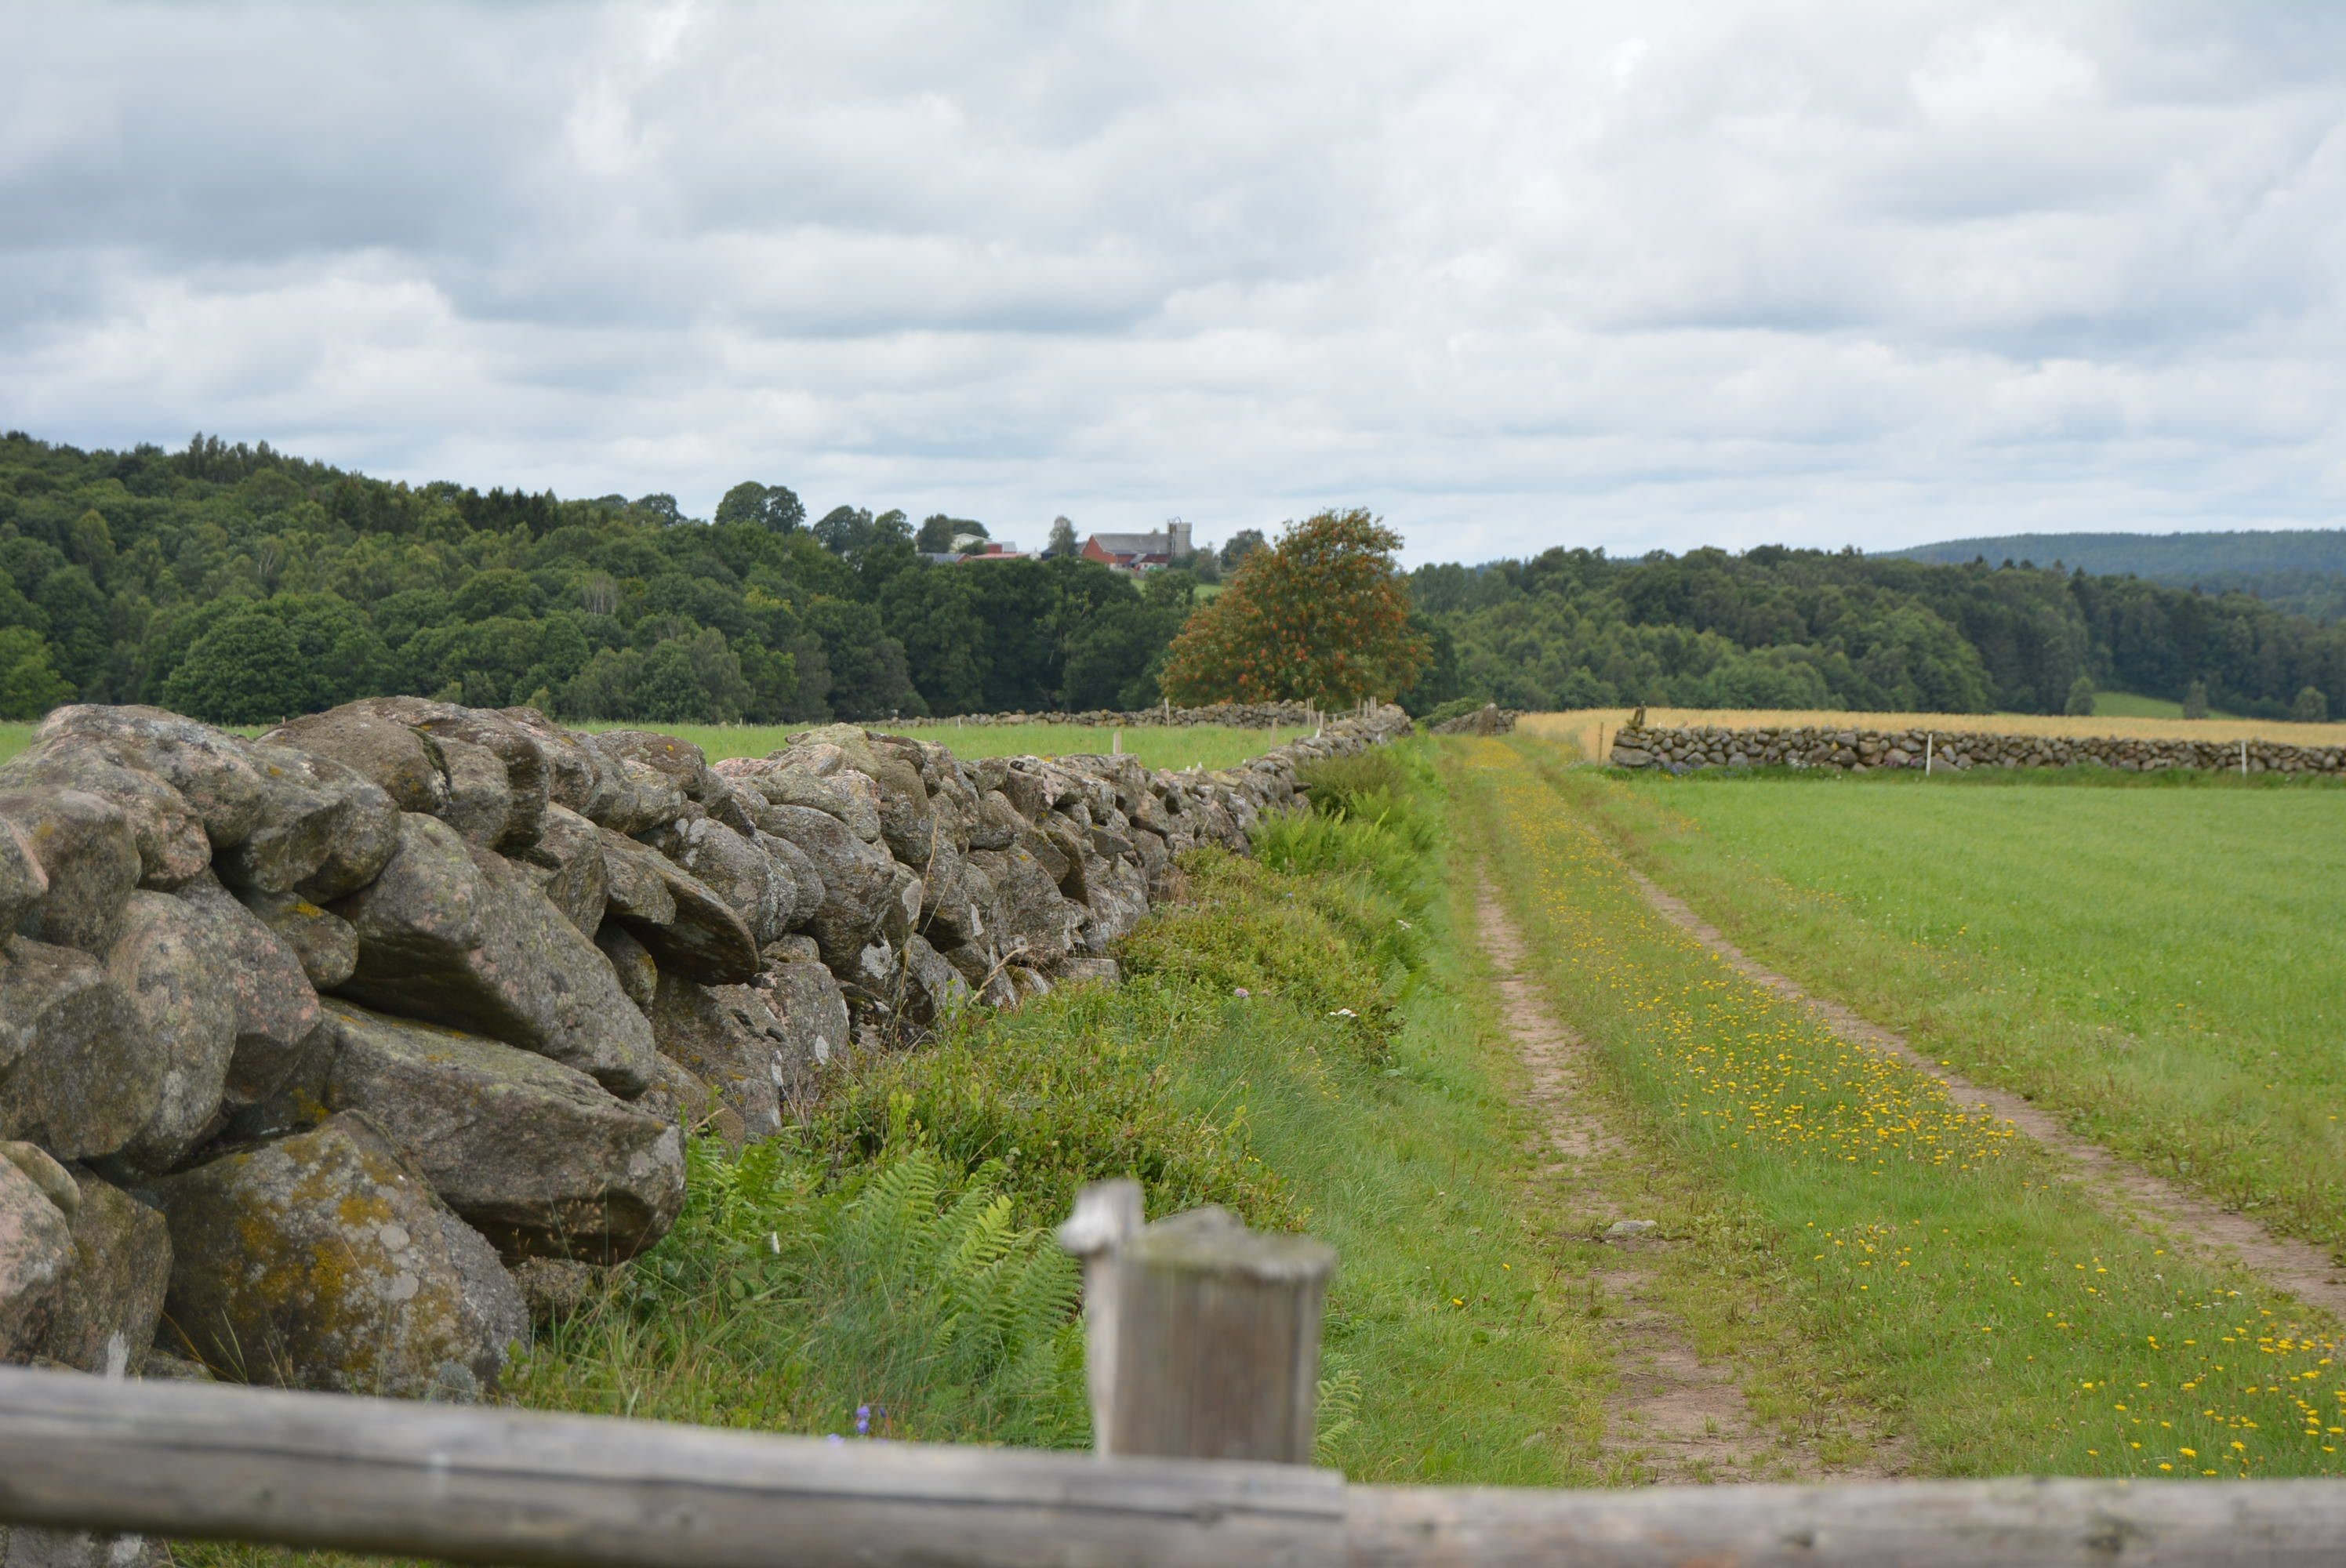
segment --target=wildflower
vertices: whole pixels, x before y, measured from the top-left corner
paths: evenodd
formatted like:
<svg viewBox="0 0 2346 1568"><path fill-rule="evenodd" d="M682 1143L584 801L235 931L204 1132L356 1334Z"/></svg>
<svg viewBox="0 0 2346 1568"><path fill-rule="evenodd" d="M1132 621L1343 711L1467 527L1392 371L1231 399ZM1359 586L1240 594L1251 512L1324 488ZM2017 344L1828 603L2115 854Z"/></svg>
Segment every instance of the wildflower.
<svg viewBox="0 0 2346 1568"><path fill-rule="evenodd" d="M855 1410L855 1428L858 1437L869 1436L872 1416L872 1407L868 1404L861 1404Z"/></svg>
<svg viewBox="0 0 2346 1568"><path fill-rule="evenodd" d="M1247 987L1241 986L1236 986L1233 990L1233 995L1239 999L1245 999L1250 997L1250 993Z"/></svg>

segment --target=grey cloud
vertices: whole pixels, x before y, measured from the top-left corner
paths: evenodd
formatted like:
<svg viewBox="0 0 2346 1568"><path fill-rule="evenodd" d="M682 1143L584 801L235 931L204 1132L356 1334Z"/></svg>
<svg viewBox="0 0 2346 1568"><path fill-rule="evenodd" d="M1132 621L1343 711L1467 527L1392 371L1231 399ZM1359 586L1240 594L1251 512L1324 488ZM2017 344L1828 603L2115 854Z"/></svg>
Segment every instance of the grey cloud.
<svg viewBox="0 0 2346 1568"><path fill-rule="evenodd" d="M2204 5L1513 7L1464 1L1428 6L699 5L342 7L8 5L0 65L0 423L87 444L177 440L199 427L407 477L678 496L699 512L744 474L793 483L819 510L841 499L974 514L1035 536L1059 511L1100 526L1184 514L1210 535L1355 500L1391 514L1420 559L1585 544L1892 543L2014 527L2229 526L2334 518L2345 483L2346 11Z"/></svg>

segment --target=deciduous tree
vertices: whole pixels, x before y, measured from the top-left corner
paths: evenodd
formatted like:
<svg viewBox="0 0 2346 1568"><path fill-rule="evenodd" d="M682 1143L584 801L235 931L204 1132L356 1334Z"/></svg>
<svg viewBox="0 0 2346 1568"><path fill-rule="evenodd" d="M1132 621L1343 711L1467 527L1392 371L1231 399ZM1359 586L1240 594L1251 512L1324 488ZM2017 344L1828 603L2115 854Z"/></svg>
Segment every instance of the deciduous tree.
<svg viewBox="0 0 2346 1568"><path fill-rule="evenodd" d="M1400 536L1363 509L1325 512L1287 527L1276 545L1250 554L1221 594L1193 614L1173 645L1159 684L1167 697L1185 705L1300 698L1343 706L1366 697L1388 699L1411 684L1430 656L1426 638L1410 626L1411 598L1392 558Z"/></svg>

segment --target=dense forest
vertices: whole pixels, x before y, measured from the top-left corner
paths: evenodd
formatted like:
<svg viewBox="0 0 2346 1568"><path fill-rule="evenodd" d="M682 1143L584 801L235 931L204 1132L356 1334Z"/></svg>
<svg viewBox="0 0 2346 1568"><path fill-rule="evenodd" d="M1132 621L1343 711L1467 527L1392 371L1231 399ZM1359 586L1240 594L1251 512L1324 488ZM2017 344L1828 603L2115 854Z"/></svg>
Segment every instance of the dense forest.
<svg viewBox="0 0 2346 1568"><path fill-rule="evenodd" d="M2346 529L2185 533L2166 535L2032 534L1954 540L1888 553L1898 557L1940 563L2010 562L2079 568L2096 575L2132 575L2165 585L2198 588L2208 593L2246 592L2279 608L2323 622L2346 620Z"/></svg>
<svg viewBox="0 0 2346 1568"><path fill-rule="evenodd" d="M1202 571L1121 575L1061 549L1050 558L933 565L922 554L976 524L840 506L815 521L786 486L736 485L707 523L685 516L669 495L564 501L550 494L387 483L273 452L199 436L182 451L86 452L11 433L0 445L0 718L26 718L67 699L156 703L221 722L260 722L379 692L410 692L490 707L528 702L570 720L770 722L1154 703L1168 646L1192 609L1198 580L1264 542L1247 529ZM1541 708L1635 704L1967 711L2060 711L2077 683L2180 698L2196 681L2217 708L2261 716L2301 711L2307 687L2346 713L2346 626L2320 626L2251 598L2036 567L1950 564L1769 547L1616 561L1596 551L1555 549L1530 560L1419 568L1411 620L1433 658L1403 701L1415 712L1462 698Z"/></svg>
<svg viewBox="0 0 2346 1568"><path fill-rule="evenodd" d="M1581 550L1551 550L1531 561L1419 568L1412 578L1419 609L1443 629L1445 683L1517 707L1545 708L1652 703L1678 706L1969 712L2062 712L2080 676L2096 687L2180 699L2199 681L2214 707L2259 717L2290 717L2310 687L2330 713L2346 712L2346 626L2319 626L2242 594L2212 596L2120 577L1977 563L1959 565L1765 546L1737 555L1708 549L1628 561Z"/></svg>
<svg viewBox="0 0 2346 1568"><path fill-rule="evenodd" d="M0 443L0 717L26 717L66 699L156 703L221 722L260 722L375 693L410 692L491 707L531 703L567 718L776 721L1061 707L1142 706L1156 701L1155 669L1188 611L1195 583L1184 573L1141 582L1071 555L949 566L925 563L905 515L842 506L811 524L788 488L745 484L728 494L712 524L684 517L669 495L564 502L549 494L386 483L255 447L199 437L183 451L86 452L11 433Z"/></svg>

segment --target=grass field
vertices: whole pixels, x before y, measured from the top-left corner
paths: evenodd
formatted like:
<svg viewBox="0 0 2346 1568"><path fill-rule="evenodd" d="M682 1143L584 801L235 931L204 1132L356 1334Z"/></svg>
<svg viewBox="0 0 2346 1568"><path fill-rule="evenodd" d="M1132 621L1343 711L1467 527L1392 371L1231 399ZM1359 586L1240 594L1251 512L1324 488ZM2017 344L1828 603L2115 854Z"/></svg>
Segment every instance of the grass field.
<svg viewBox="0 0 2346 1568"><path fill-rule="evenodd" d="M1048 756L1108 752L1115 740L1114 732L1105 728L1048 724L958 726L949 720L927 723L872 724L866 728L914 736L946 746L963 758L1026 755ZM1151 767L1221 769L1235 766L1310 729L1306 727L1259 729L1218 726L1136 727L1122 730L1122 748ZM737 757L763 757L806 726L646 725L701 745L711 760ZM29 745L33 724L0 724L0 761ZM609 725L587 725L587 728L620 728ZM248 726L239 733L258 733Z"/></svg>
<svg viewBox="0 0 2346 1568"><path fill-rule="evenodd" d="M1684 896L1755 955L1908 1035L1967 1074L2026 1093L2086 1135L2346 1257L2346 790L2330 788L2125 789L2012 780L1998 788L1948 787L1942 781L1767 775L1736 779L1618 782L1591 797L1605 824L1637 865Z"/></svg>
<svg viewBox="0 0 2346 1568"><path fill-rule="evenodd" d="M2058 1473L2129 1476L2339 1474L2346 1388L2330 1327L2240 1274L2180 1257L2054 1179L2050 1160L2007 1128L1968 1113L1921 1072L1846 1044L1810 1013L1742 976L1647 906L1613 855L1608 818L1634 786L1562 764L1562 754L1532 738L1464 743L1454 750L1455 811L1545 964L1555 1011L1590 1043L1650 1152L1752 1214L1811 1344L1847 1378L1849 1394L1892 1415L1909 1469L1928 1474Z"/></svg>
<svg viewBox="0 0 2346 1568"><path fill-rule="evenodd" d="M2179 704L2169 718L2157 699L2127 698L2128 708L2159 708L2158 713L2109 710L2088 718L2008 714L1878 714L1828 711L1647 709L1649 726L1717 726L1747 728L1820 725L1891 730L1916 728L2006 734L2082 737L2109 736L2207 740L2266 739L2297 745L2346 745L2346 722L2310 725L2277 720L2219 718L2188 722L2179 717ZM1590 709L1525 715L1518 727L1528 733L1570 741L1586 757L1595 759L1600 729L1607 743L1631 716L1630 709Z"/></svg>

